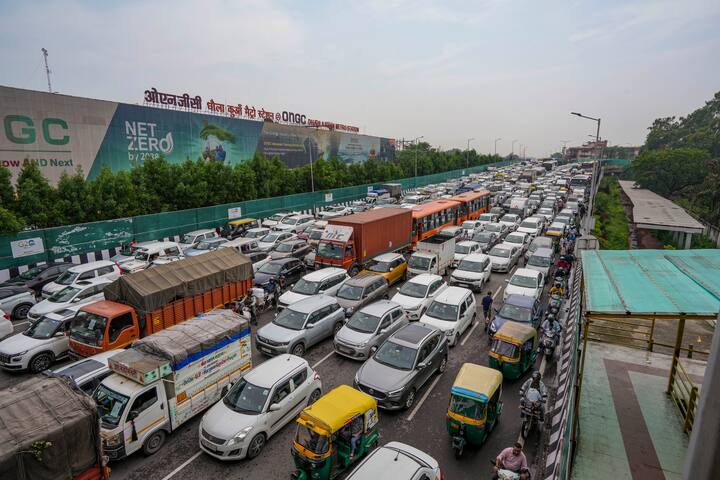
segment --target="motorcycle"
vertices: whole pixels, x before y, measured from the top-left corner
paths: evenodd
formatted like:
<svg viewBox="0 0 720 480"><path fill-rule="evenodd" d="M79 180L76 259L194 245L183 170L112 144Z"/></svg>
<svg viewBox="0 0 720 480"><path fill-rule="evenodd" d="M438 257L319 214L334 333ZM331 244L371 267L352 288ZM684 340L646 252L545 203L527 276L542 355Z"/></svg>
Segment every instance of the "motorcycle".
<svg viewBox="0 0 720 480"><path fill-rule="evenodd" d="M562 296L558 293L553 293L550 297L548 305L548 308L551 313L555 313L557 316L557 312L559 312L563 302Z"/></svg>
<svg viewBox="0 0 720 480"><path fill-rule="evenodd" d="M521 420L522 418L521 434L523 438L527 438L533 427L536 423L540 423L542 418L542 397L540 391L534 388L529 388L521 402Z"/></svg>
<svg viewBox="0 0 720 480"><path fill-rule="evenodd" d="M542 339L540 343L540 349L541 353L545 355L548 362L553 358L556 345L556 339L552 332L548 331L542 331Z"/></svg>

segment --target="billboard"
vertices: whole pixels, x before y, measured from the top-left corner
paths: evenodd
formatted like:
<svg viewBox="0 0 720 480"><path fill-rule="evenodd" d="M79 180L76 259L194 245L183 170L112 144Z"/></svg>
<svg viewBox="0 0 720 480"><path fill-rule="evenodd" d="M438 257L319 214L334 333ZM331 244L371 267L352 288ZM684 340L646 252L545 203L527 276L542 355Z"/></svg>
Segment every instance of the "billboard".
<svg viewBox="0 0 720 480"><path fill-rule="evenodd" d="M394 161L395 140L358 134L214 115L183 110L159 108L90 99L5 87L0 87L0 115L3 125L0 135L0 164L9 168L15 178L25 162L35 162L52 183L56 183L63 171L72 173L80 166L88 178L95 178L105 165L114 171L126 170L151 158L162 156L172 163L180 163L188 159L234 165L251 159L257 150L269 157L276 156L289 167L302 166L321 157L328 158L336 157L347 163L363 162L369 158Z"/></svg>

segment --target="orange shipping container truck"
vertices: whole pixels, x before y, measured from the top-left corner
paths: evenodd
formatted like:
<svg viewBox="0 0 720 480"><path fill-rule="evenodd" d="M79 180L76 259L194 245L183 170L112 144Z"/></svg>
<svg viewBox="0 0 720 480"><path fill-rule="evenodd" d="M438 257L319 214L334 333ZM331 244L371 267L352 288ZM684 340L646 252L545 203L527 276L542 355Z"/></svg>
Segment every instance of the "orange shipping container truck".
<svg viewBox="0 0 720 480"><path fill-rule="evenodd" d="M372 258L383 253L396 251L408 248L411 242L412 214L411 210L403 208L381 208L331 219L322 234L315 259L315 264L320 267L333 266L345 268L352 277L363 269Z"/></svg>
<svg viewBox="0 0 720 480"><path fill-rule="evenodd" d="M70 325L70 351L77 356L88 357L98 353L128 346L137 340L216 308L224 306L245 296L252 285L253 268L249 259L235 250L228 248L181 260L124 276L107 286L104 291L106 300L81 307Z"/></svg>

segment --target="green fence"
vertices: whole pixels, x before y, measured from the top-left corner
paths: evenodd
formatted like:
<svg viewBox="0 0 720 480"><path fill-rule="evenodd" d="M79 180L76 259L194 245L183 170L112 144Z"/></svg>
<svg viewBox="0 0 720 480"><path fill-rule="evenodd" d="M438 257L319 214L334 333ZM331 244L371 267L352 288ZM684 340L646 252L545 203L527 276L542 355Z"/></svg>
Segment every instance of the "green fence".
<svg viewBox="0 0 720 480"><path fill-rule="evenodd" d="M117 247L134 239L140 242L164 238L203 228L213 228L224 225L228 220L228 209L241 208L242 217L263 218L284 210L307 210L332 204L364 198L369 188L386 182L360 185L310 193L297 194L194 209L148 215L23 232L15 236L0 236L0 270L35 263ZM470 173L481 172L492 166L497 167L508 165L509 160L465 169L445 172L421 177L393 180L392 183L401 183L404 190L444 181ZM14 258L10 243L31 238L41 238L45 249L43 253Z"/></svg>

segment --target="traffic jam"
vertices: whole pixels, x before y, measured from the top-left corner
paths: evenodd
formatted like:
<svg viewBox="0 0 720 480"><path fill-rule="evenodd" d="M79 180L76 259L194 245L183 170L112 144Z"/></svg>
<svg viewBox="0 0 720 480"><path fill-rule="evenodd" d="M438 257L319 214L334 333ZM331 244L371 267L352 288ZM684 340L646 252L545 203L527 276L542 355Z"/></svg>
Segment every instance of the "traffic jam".
<svg viewBox="0 0 720 480"><path fill-rule="evenodd" d="M408 191L393 182L369 190L365 199L311 213L279 212L265 219L237 218L218 228L185 233L178 241L131 242L109 260L78 264L59 262L36 266L0 285L0 419L15 433L36 428L47 431L47 441L34 443L32 453L5 448L6 454L19 456L27 479L61 478L66 471L83 480L114 478L241 478L348 479L392 478L400 480L472 478L530 479L543 460L546 404L553 396L555 364L567 307L575 241L591 197L591 165L527 161ZM67 462L42 463L40 452L52 445L62 445Z"/></svg>

